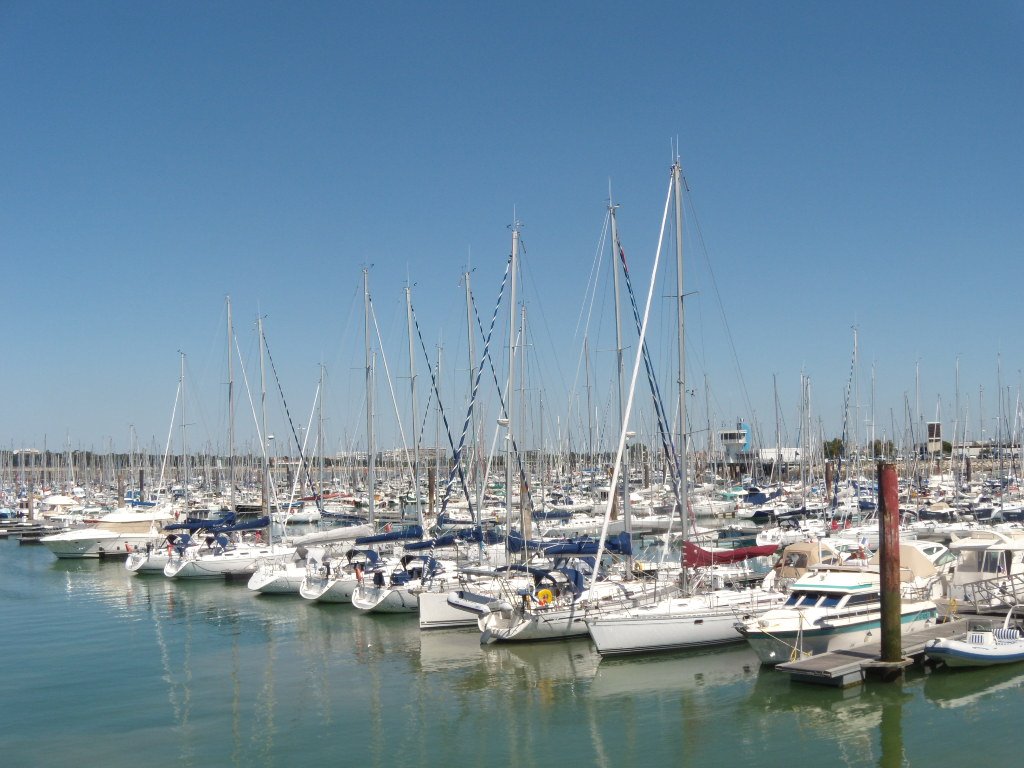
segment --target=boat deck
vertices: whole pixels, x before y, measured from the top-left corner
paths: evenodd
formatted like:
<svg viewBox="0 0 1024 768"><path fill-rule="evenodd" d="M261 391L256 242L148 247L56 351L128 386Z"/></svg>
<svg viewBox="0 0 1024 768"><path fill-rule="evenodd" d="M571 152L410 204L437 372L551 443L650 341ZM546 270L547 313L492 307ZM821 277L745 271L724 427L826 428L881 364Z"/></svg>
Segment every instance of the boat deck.
<svg viewBox="0 0 1024 768"><path fill-rule="evenodd" d="M888 672L902 668L907 662L888 663L878 661L881 654L881 640L846 650L820 654L796 661L776 665L776 670L790 674L790 680L839 687L847 687L862 682L868 674L877 673L884 676ZM933 639L953 636L965 632L967 627L967 619L954 619L922 630L902 635L902 652L905 659L922 656L927 643Z"/></svg>

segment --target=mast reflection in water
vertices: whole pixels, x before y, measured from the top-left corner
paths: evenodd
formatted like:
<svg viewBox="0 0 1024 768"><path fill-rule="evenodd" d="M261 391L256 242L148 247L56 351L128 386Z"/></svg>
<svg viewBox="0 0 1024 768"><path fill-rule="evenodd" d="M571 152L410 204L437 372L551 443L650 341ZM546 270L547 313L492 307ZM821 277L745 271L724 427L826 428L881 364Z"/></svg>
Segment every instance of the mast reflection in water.
<svg viewBox="0 0 1024 768"><path fill-rule="evenodd" d="M642 764L758 766L837 758L845 765L946 765L984 753L989 760L1015 762L1016 709L1024 676L1019 668L960 671L912 669L903 684L866 686L840 691L790 683L783 674L759 667L753 653L742 644L713 651L602 661L587 640L481 648L475 630L422 632L407 617L363 615L346 606L256 595L240 582L183 583L130 574L117 562L57 561L45 550L0 539L0 622L8 664L4 678L4 764L49 766L278 765L324 763L352 765L549 766L555 762L616 767Z"/></svg>

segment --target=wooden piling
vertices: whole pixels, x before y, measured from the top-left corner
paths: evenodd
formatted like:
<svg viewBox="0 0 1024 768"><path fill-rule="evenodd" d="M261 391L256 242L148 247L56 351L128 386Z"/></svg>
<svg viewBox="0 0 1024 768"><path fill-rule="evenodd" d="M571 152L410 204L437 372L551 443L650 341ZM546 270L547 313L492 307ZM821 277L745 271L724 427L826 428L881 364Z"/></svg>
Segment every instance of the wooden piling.
<svg viewBox="0 0 1024 768"><path fill-rule="evenodd" d="M879 462L878 469L880 543L881 617L881 662L900 662L902 658L902 634L900 578L898 480L895 464Z"/></svg>

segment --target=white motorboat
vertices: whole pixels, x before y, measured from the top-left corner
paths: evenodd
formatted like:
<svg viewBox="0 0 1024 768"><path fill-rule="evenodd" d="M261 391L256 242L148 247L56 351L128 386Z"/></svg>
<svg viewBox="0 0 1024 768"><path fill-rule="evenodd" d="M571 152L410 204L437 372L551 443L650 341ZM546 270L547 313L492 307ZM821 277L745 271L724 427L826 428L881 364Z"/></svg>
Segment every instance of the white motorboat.
<svg viewBox="0 0 1024 768"><path fill-rule="evenodd" d="M987 527L962 536L953 535L949 548L958 558L948 591L950 598L975 604L982 608L995 607L1009 594L1020 600L1023 595L1013 595L1024 575L1024 530ZM998 584L998 594L992 594L992 590L985 588L987 584Z"/></svg>
<svg viewBox="0 0 1024 768"><path fill-rule="evenodd" d="M999 626L994 626L997 620L990 617L975 617L968 620L967 630L964 634L949 638L939 638L929 641L925 648L925 654L931 659L944 662L948 667L979 667L1013 663L1024 661L1024 636L1019 625L1013 621L1013 613L1020 609L1014 605Z"/></svg>
<svg viewBox="0 0 1024 768"><path fill-rule="evenodd" d="M790 595L785 605L739 624L738 628L764 664L770 665L837 650L852 648L870 641L879 631L881 619L880 577L877 565L832 565L818 564L790 585ZM936 622L937 609L930 596L939 576L936 567L923 555L914 558L906 544L901 544L902 603L900 608L902 631L908 633L922 629Z"/></svg>
<svg viewBox="0 0 1024 768"><path fill-rule="evenodd" d="M315 504L304 504L298 507L295 507L276 513L272 516L273 521L278 524L311 524L318 523L322 518L322 514L320 508Z"/></svg>
<svg viewBox="0 0 1024 768"><path fill-rule="evenodd" d="M43 537L38 540L59 558L80 558L125 557L136 547L143 547L159 535L161 527L174 519L168 508L152 509L140 511L124 508L108 513L92 526L74 529Z"/></svg>

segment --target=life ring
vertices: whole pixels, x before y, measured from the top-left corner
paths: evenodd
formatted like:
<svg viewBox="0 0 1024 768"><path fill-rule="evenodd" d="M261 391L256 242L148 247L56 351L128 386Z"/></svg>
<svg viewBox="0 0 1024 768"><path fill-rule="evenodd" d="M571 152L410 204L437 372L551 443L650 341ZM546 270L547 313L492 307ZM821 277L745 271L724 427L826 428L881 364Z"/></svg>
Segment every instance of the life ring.
<svg viewBox="0 0 1024 768"><path fill-rule="evenodd" d="M540 605L544 606L552 602L554 597L553 593L548 589L541 589L537 594L537 600Z"/></svg>

